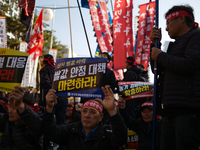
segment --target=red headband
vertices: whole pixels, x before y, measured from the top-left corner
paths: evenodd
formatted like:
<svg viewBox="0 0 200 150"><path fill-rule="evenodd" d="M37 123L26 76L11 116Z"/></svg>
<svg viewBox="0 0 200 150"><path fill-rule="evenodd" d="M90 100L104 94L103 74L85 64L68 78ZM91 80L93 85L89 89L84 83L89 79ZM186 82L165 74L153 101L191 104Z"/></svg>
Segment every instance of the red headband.
<svg viewBox="0 0 200 150"><path fill-rule="evenodd" d="M153 103L146 102L142 104L141 107L148 106L152 106L153 108Z"/></svg>
<svg viewBox="0 0 200 150"><path fill-rule="evenodd" d="M67 107L68 110L73 110L73 107Z"/></svg>
<svg viewBox="0 0 200 150"><path fill-rule="evenodd" d="M55 67L55 63L53 59L53 57L50 59L43 58L43 61L47 61L49 65L52 65L50 66Z"/></svg>
<svg viewBox="0 0 200 150"><path fill-rule="evenodd" d="M7 105L8 105L8 102L4 101L5 100L0 100L0 104Z"/></svg>
<svg viewBox="0 0 200 150"><path fill-rule="evenodd" d="M182 16L182 15L185 16L192 18L192 17L188 12L183 10L178 10L180 11L176 11L172 13L171 12L168 16L167 14L166 21L166 23L170 20L174 18L176 18ZM192 27L197 28L198 28L198 23L194 22L194 26Z"/></svg>
<svg viewBox="0 0 200 150"><path fill-rule="evenodd" d="M41 109L39 107L30 105L26 103L22 102L27 105L35 112L39 111ZM6 106L9 110L8 104L9 106L9 103L5 101L1 100L0 99L0 104L6 105ZM11 105L13 104L11 103L10 103Z"/></svg>
<svg viewBox="0 0 200 150"><path fill-rule="evenodd" d="M87 106L90 107L92 107L96 109L101 113L103 113L103 107L98 103L94 101L88 101L84 103L83 108Z"/></svg>
<svg viewBox="0 0 200 150"><path fill-rule="evenodd" d="M126 62L133 63L133 66L136 66L136 64L135 60L132 60L126 59Z"/></svg>
<svg viewBox="0 0 200 150"><path fill-rule="evenodd" d="M128 60L127 58L126 62L134 63L133 62L135 61L131 60Z"/></svg>

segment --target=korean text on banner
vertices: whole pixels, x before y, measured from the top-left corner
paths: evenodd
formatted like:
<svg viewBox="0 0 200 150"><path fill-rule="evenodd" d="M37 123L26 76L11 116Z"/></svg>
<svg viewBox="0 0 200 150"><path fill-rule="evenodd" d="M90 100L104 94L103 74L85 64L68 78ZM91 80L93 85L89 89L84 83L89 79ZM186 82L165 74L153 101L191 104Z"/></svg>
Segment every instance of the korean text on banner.
<svg viewBox="0 0 200 150"><path fill-rule="evenodd" d="M144 5L140 5L140 9L139 22L139 27L138 32L137 43L135 55L135 60L137 64L141 64L141 57L143 45L145 31L146 25L147 9L147 5L149 4L142 4Z"/></svg>
<svg viewBox="0 0 200 150"><path fill-rule="evenodd" d="M0 91L6 91L10 93L14 87L15 86L20 86L21 84L22 79L26 64L28 55L28 53L21 52L9 49L0 49Z"/></svg>
<svg viewBox="0 0 200 150"><path fill-rule="evenodd" d="M145 82L118 82L119 90L120 93L124 98L126 100L138 98L153 97L153 93L152 91L153 87L153 83Z"/></svg>
<svg viewBox="0 0 200 150"><path fill-rule="evenodd" d="M150 2L149 5L149 9L147 13L146 22L146 26L145 35L143 43L143 50L141 63L144 67L144 70L147 70L149 60L150 52L150 46L151 42L150 37L153 25L154 25L154 21L155 9L155 0L154 2Z"/></svg>
<svg viewBox="0 0 200 150"><path fill-rule="evenodd" d="M124 0L125 1L117 0L115 2L115 7L113 21L113 32L114 50L114 69L124 69L125 67L125 59L129 56L133 56L133 41L132 22L132 16L133 2Z"/></svg>
<svg viewBox="0 0 200 150"><path fill-rule="evenodd" d="M6 48L6 20L5 16L0 16L0 48Z"/></svg>
<svg viewBox="0 0 200 150"><path fill-rule="evenodd" d="M96 35L101 51L102 52L112 52L113 48L112 43L113 41L111 35L111 31L110 27L108 14L106 4L107 3L103 1L99 1L98 3L98 0L96 1L90 0L89 2L89 6L92 18L92 20L94 27Z"/></svg>
<svg viewBox="0 0 200 150"><path fill-rule="evenodd" d="M101 89L103 78L102 78L104 73L105 75L106 71L106 61L108 61L104 58L62 58L64 59L59 59L57 60L55 70L53 82L53 87L56 91L57 96L81 97L90 98L99 98L103 99L104 97L103 93Z"/></svg>

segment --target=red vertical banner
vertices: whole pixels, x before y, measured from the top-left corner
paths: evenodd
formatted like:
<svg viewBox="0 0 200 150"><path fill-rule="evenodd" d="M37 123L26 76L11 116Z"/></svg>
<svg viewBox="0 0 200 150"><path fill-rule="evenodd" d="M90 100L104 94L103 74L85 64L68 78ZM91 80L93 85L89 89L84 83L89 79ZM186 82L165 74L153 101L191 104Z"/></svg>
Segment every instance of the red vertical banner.
<svg viewBox="0 0 200 150"><path fill-rule="evenodd" d="M104 52L112 53L113 49L112 43L113 41L111 34L111 32L109 20L107 9L106 4L105 2L99 2L100 4L100 8L98 12L98 14L100 18L100 22L102 26L103 31L102 34L102 35L104 38L105 43L107 47L107 51Z"/></svg>
<svg viewBox="0 0 200 150"><path fill-rule="evenodd" d="M137 64L141 64L141 58L143 46L144 37L146 24L147 10L146 12L147 6L149 4L142 4L144 5L140 5L140 9L139 22L139 27L138 32L137 43L135 55L135 60Z"/></svg>
<svg viewBox="0 0 200 150"><path fill-rule="evenodd" d="M113 19L113 29L114 53L114 69L120 69L125 68L126 51L126 47L125 47L124 43L126 43L126 39L125 32L124 32L126 29L126 19L125 17L127 13L126 12L126 0L115 0L114 14ZM122 63L120 62L125 61Z"/></svg>
<svg viewBox="0 0 200 150"><path fill-rule="evenodd" d="M96 35L101 51L102 52L112 52L113 48L112 44L112 40L110 26L108 16L106 5L106 3L105 2L89 1L89 6L92 18L92 20L94 27Z"/></svg>
<svg viewBox="0 0 200 150"><path fill-rule="evenodd" d="M131 56L133 56L133 36L132 21L132 14L133 4L133 0L126 0L126 16L123 17L126 19L126 27L124 31L123 31L126 35L126 43L124 43L126 50L126 57ZM124 59L124 61L123 64L125 61Z"/></svg>
<svg viewBox="0 0 200 150"><path fill-rule="evenodd" d="M43 8L40 13L39 17L38 17L33 30L32 33L30 40L30 42L28 44L27 50L26 50L29 54L29 55L33 53L35 53L33 59L33 60L38 56L42 56L43 42L43 25L42 21L43 17Z"/></svg>
<svg viewBox="0 0 200 150"><path fill-rule="evenodd" d="M144 40L143 45L142 55L142 59L141 63L144 67L144 70L147 70L149 60L150 52L150 45L151 43L150 36L152 29L152 28L154 24L155 8L155 0L154 2L150 2L149 5L149 11L147 13L146 24L146 28Z"/></svg>

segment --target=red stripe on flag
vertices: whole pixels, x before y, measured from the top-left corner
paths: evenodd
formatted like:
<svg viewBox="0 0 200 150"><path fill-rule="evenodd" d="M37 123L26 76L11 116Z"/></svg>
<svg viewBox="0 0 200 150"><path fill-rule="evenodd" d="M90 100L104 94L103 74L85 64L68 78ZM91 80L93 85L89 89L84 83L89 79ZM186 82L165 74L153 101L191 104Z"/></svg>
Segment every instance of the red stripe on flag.
<svg viewBox="0 0 200 150"><path fill-rule="evenodd" d="M132 16L133 2L124 0L125 1L116 0L115 2L115 6L113 22L113 32L114 50L114 69L124 69L125 67L125 61L128 56L133 56L133 41L132 22Z"/></svg>
<svg viewBox="0 0 200 150"><path fill-rule="evenodd" d="M145 30L146 24L146 19L147 13L146 8L147 10L147 4L142 4L144 5L140 5L140 9L139 22L139 28L138 32L137 43L135 55L135 60L137 64L141 64L141 57L143 45L144 37Z"/></svg>
<svg viewBox="0 0 200 150"><path fill-rule="evenodd" d="M110 26L108 16L106 4L107 3L103 2L89 1L89 5L92 18L92 20L94 27L96 35L101 51L102 52L112 52L113 48L112 44L112 40Z"/></svg>
<svg viewBox="0 0 200 150"><path fill-rule="evenodd" d="M20 5L19 3L19 7L25 10L25 15L30 17L31 19L32 16L35 4L35 0L21 0Z"/></svg>
<svg viewBox="0 0 200 150"><path fill-rule="evenodd" d="M42 9L38 18L34 27L33 32L34 34L31 35L31 38L29 43L28 44L27 51L29 54L29 55L33 53L35 53L33 59L34 61L37 56L42 56L43 42L43 25L42 21L43 15L43 9Z"/></svg>
<svg viewBox="0 0 200 150"><path fill-rule="evenodd" d="M150 52L150 46L151 42L150 37L153 25L154 25L154 21L155 9L155 0L154 2L150 2L149 5L149 10L147 14L146 23L147 21L146 27L144 40L143 44L143 48L142 52L143 51L141 64L144 66L144 70L147 70L149 60Z"/></svg>

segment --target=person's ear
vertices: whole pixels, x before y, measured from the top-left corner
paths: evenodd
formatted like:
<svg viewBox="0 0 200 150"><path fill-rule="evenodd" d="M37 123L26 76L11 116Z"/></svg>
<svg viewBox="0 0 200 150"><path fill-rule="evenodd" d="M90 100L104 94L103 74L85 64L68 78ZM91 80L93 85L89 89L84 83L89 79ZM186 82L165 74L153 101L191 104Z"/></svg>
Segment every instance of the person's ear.
<svg viewBox="0 0 200 150"><path fill-rule="evenodd" d="M100 116L101 115L100 120L101 122L104 116L103 112L102 114L101 112Z"/></svg>
<svg viewBox="0 0 200 150"><path fill-rule="evenodd" d="M183 16L182 14L179 18L181 23L182 23L186 22L184 14Z"/></svg>

